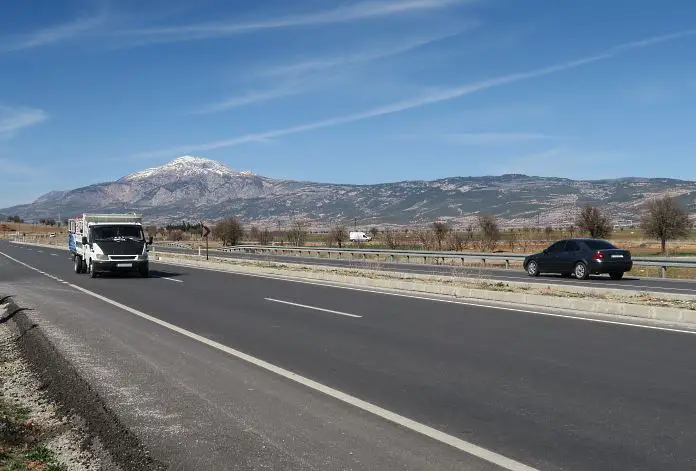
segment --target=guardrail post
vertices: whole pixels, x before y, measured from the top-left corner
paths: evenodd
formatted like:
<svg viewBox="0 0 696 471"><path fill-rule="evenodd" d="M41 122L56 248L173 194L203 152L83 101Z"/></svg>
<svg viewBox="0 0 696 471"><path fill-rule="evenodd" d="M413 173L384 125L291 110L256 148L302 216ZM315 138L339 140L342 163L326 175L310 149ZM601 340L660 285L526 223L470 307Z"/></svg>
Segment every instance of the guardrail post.
<svg viewBox="0 0 696 471"><path fill-rule="evenodd" d="M482 260L482 263L485 268L486 265L486 259L484 258L480 259Z"/></svg>
<svg viewBox="0 0 696 471"><path fill-rule="evenodd" d="M390 261L393 263L395 260L395 255L391 254L393 255L390 255Z"/></svg>
<svg viewBox="0 0 696 471"><path fill-rule="evenodd" d="M505 261L505 265L506 269L510 269L510 262L507 258Z"/></svg>
<svg viewBox="0 0 696 471"><path fill-rule="evenodd" d="M666 266L662 266L661 269L661 277L663 278L667 278L667 268Z"/></svg>
<svg viewBox="0 0 696 471"><path fill-rule="evenodd" d="M423 259L423 261L424 259L423 264L427 264L427 256L424 256Z"/></svg>
<svg viewBox="0 0 696 471"><path fill-rule="evenodd" d="M465 265L465 260L467 260L463 257L461 257L461 264L464 265Z"/></svg>

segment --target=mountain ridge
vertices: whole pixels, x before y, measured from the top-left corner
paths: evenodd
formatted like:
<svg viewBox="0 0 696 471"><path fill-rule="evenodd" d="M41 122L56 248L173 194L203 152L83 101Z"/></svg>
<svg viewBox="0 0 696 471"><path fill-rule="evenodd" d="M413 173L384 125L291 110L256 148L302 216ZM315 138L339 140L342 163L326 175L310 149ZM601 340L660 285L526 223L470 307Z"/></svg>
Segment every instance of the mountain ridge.
<svg viewBox="0 0 696 471"><path fill-rule="evenodd" d="M268 178L246 171L237 172L220 162L195 156L181 156L163 165L131 173L114 181L98 183L70 190L48 192L29 204L0 209L2 214L18 214L27 220L86 212L135 211L141 213L151 222L160 223L219 219L234 214L244 221L272 224L298 217L311 219L318 225L353 222L356 217L364 224L424 224L438 219L448 221L455 225L468 223L480 212L489 212L499 217L504 225L563 225L571 223L579 207L585 204L603 204L617 224L629 225L638 218L641 208L648 200L668 193L677 197L693 211L696 207L696 182L680 179L632 177L595 180L576 180L558 177L536 177L517 173L474 177L455 176L431 180L409 180L372 184L343 184Z"/></svg>

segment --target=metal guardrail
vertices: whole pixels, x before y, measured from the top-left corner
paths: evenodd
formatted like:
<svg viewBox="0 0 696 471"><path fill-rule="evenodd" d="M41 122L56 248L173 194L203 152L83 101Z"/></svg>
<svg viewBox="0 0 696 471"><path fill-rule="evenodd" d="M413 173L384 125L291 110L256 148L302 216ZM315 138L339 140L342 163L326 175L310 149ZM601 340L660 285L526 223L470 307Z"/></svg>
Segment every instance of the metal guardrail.
<svg viewBox="0 0 696 471"><path fill-rule="evenodd" d="M227 252L257 253L280 254L315 255L326 254L328 259L335 255L339 260L345 256L351 259L366 259L370 256L383 256L385 260L394 262L398 259L404 259L408 262L419 260L426 264L428 260L454 260L463 262L474 260L478 260L484 265L491 261L503 261L506 268L510 268L510 261L522 262L528 254L468 252L395 250L379 249L332 248L320 247L298 247L245 245L241 246L224 247L216 250ZM656 266L661 268L662 277L666 277L667 268L681 267L686 268L696 268L696 259L680 258L632 257L634 265L649 266Z"/></svg>

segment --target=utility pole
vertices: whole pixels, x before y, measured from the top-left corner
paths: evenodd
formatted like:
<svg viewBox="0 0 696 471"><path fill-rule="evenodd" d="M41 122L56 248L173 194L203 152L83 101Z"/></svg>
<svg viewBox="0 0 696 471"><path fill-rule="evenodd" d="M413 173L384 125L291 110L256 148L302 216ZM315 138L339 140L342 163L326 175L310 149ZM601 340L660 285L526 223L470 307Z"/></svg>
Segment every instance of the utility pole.
<svg viewBox="0 0 696 471"><path fill-rule="evenodd" d="M357 217L354 217L354 231L357 231Z"/></svg>

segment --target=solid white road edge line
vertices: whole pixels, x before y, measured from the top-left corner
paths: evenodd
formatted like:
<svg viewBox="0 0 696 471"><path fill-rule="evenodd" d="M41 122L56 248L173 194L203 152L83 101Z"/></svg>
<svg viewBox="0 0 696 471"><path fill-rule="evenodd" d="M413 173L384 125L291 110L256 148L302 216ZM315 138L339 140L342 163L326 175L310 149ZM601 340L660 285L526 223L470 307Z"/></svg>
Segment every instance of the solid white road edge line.
<svg viewBox="0 0 696 471"><path fill-rule="evenodd" d="M308 309L326 312L335 314L345 316L356 318L362 318L363 316L323 308L301 304L292 302L275 299L271 298L263 298L267 301L284 304L292 306L305 308Z"/></svg>
<svg viewBox="0 0 696 471"><path fill-rule="evenodd" d="M686 334L696 335L696 330L691 330L641 324L587 317L583 317L579 315L565 314L537 311L511 307L440 298L385 291L333 284L328 282L300 280L279 275L265 275L210 268L181 263L157 261L156 263L178 266L183 266L194 269L237 275L254 277L320 286L338 289L342 289L383 295L392 296L436 302L469 306L495 310L511 311L544 316L615 325Z"/></svg>
<svg viewBox="0 0 696 471"><path fill-rule="evenodd" d="M72 288L119 308L132 314L216 349L261 368L367 412L418 433L437 441L451 446L470 455L499 466L510 471L539 471L534 468L469 442L463 440L383 408L280 367L177 326L130 307L94 292L71 283L66 284ZM40 272L40 270L0 251L3 256L32 270Z"/></svg>

